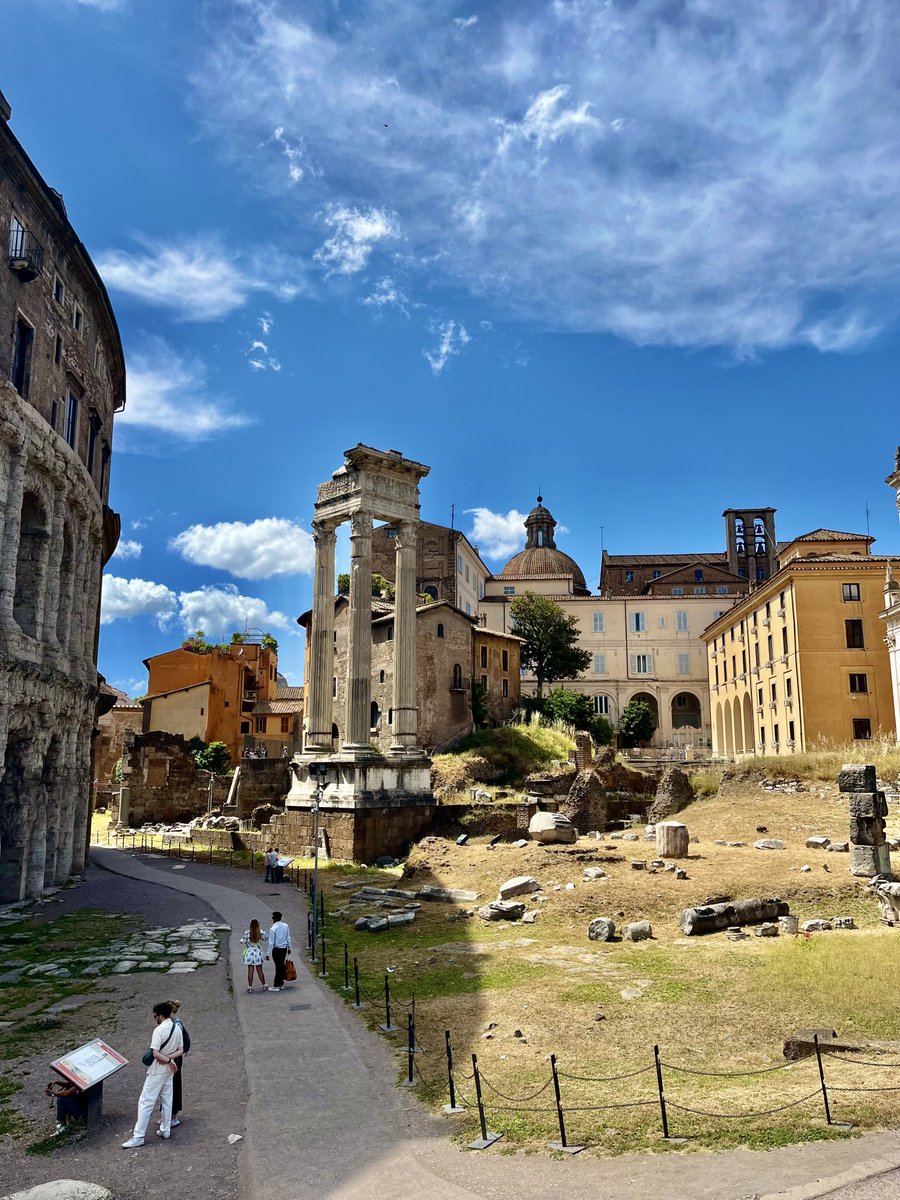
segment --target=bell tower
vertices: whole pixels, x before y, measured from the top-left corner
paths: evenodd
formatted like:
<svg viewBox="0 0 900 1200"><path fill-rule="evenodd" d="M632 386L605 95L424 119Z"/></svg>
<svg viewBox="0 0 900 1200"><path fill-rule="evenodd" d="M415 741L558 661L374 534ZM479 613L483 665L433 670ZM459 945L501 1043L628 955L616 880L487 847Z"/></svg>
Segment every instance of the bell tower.
<svg viewBox="0 0 900 1200"><path fill-rule="evenodd" d="M759 508L742 510L730 509L724 511L728 567L731 572L746 579L750 588L771 577L777 569L777 547L775 535L775 508Z"/></svg>

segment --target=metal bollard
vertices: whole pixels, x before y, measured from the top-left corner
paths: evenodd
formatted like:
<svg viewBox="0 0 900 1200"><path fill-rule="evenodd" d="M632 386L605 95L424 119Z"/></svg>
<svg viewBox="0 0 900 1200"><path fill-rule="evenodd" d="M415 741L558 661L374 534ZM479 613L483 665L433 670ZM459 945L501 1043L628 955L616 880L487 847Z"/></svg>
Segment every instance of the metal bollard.
<svg viewBox="0 0 900 1200"><path fill-rule="evenodd" d="M826 1087L823 1067L817 1034L814 1034L814 1045L817 1062L823 1101L827 1125L832 1125L829 1101Z"/></svg>
<svg viewBox="0 0 900 1200"><path fill-rule="evenodd" d="M307 913L307 952L311 961L314 957L313 932L312 917L310 913Z"/></svg>
<svg viewBox="0 0 900 1200"><path fill-rule="evenodd" d="M411 1010L408 1014L408 1044L407 1049L408 1071L406 1080L404 1080L402 1086L409 1087L415 1086L414 1071L415 1035L414 1017Z"/></svg>
<svg viewBox="0 0 900 1200"><path fill-rule="evenodd" d="M398 1027L393 1026L391 1018L390 999L389 977L386 973L384 980L385 1004L385 1023L378 1028L383 1032L388 1033L393 1033L398 1031Z"/></svg>
<svg viewBox="0 0 900 1200"><path fill-rule="evenodd" d="M360 991L358 963L358 962L355 956L353 960L354 972L355 1003L351 1006L355 1009L360 1010L363 1006L361 1002Z"/></svg>
<svg viewBox="0 0 900 1200"><path fill-rule="evenodd" d="M211 842L209 845L209 865L212 865L213 861L213 848Z"/></svg>
<svg viewBox="0 0 900 1200"><path fill-rule="evenodd" d="M325 909L324 893L320 887L319 892L320 924L324 926L326 914Z"/></svg>
<svg viewBox="0 0 900 1200"><path fill-rule="evenodd" d="M477 1055L472 1054L473 1071L481 1132L481 1138L468 1144L468 1149L484 1149L489 1147L501 1138L502 1134L488 1132L486 1124L480 1078L477 1061Z"/></svg>
<svg viewBox="0 0 900 1200"><path fill-rule="evenodd" d="M658 1045L654 1045L654 1056L658 1090L659 1101L662 1121L663 1137L668 1140L669 1136L667 1116L663 1086L663 1080Z"/></svg>
<svg viewBox="0 0 900 1200"><path fill-rule="evenodd" d="M457 1105L456 1101L455 1086L453 1072L453 1066L451 1036L449 1030L445 1030L445 1046L447 1065L450 1103L444 1106L443 1111L448 1115L458 1114L464 1111L463 1106Z"/></svg>
<svg viewBox="0 0 900 1200"><path fill-rule="evenodd" d="M560 1142L549 1142L550 1149L571 1154L579 1153L584 1147L580 1145L569 1145L567 1142L557 1066L556 1055L552 1053L550 1057L560 1135Z"/></svg>
<svg viewBox="0 0 900 1200"><path fill-rule="evenodd" d="M347 943L345 942L343 947L344 967L344 982L342 986L342 990L350 990L349 977L349 960Z"/></svg>
<svg viewBox="0 0 900 1200"><path fill-rule="evenodd" d="M327 978L326 967L326 940L323 934L320 939L321 943L321 969L319 973L320 978Z"/></svg>

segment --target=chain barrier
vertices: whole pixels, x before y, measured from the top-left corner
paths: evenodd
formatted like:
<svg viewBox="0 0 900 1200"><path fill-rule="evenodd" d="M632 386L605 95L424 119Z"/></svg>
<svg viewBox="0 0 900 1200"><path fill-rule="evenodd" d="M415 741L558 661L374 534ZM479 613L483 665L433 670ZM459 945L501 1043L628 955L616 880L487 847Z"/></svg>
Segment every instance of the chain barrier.
<svg viewBox="0 0 900 1200"><path fill-rule="evenodd" d="M885 1088L881 1087L838 1087L829 1083L828 1088L829 1093L832 1092L900 1092L900 1087Z"/></svg>
<svg viewBox="0 0 900 1200"><path fill-rule="evenodd" d="M578 1112L605 1111L616 1109L633 1108L647 1106L651 1106L655 1107L657 1102L655 1098L653 1099L604 1105L588 1106L572 1106L566 1105L565 1110L566 1114Z"/></svg>
<svg viewBox="0 0 900 1200"><path fill-rule="evenodd" d="M788 1062L755 1070L723 1072L708 1071L681 1066L660 1059L660 1065L668 1069L678 1072L692 1075L722 1078L738 1078L776 1072L794 1067L796 1063Z"/></svg>
<svg viewBox="0 0 900 1200"><path fill-rule="evenodd" d="M613 1082L642 1075L654 1070L654 1065L652 1065L633 1071L607 1077L593 1077L583 1076L562 1071L558 1072L560 1078L562 1078L583 1082L589 1082L604 1083Z"/></svg>
<svg viewBox="0 0 900 1200"><path fill-rule="evenodd" d="M900 1063L893 1063L875 1062L850 1058L841 1057L840 1051L830 1050L826 1047L820 1046L821 1052L837 1062L886 1069L900 1069Z"/></svg>
<svg viewBox="0 0 900 1200"><path fill-rule="evenodd" d="M758 1112L734 1114L720 1113L694 1109L677 1103L667 1098L666 1102L668 1107L691 1114L719 1119L752 1119L776 1114L798 1106L814 1098L818 1098L821 1094L818 1089L797 1100L775 1108Z"/></svg>
<svg viewBox="0 0 900 1200"><path fill-rule="evenodd" d="M487 1086L490 1090L503 1099L511 1103L526 1102L536 1098L547 1090L553 1084L552 1076L539 1088L534 1092L526 1096L518 1098L508 1096L503 1093L484 1076L482 1071L480 1075L482 1083Z"/></svg>

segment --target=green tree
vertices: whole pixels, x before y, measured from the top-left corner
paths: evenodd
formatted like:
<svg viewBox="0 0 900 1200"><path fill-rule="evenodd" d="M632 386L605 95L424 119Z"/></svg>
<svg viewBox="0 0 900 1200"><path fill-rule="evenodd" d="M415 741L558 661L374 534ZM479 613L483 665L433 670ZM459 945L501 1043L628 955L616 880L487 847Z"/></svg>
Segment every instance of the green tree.
<svg viewBox="0 0 900 1200"><path fill-rule="evenodd" d="M227 774L231 769L232 765L230 753L226 744L220 741L216 741L207 745L198 738L192 738L188 744L197 769L208 771L217 776Z"/></svg>
<svg viewBox="0 0 900 1200"><path fill-rule="evenodd" d="M261 639L261 645L273 652L277 653L278 647L278 641L269 633L264 633Z"/></svg>
<svg viewBox="0 0 900 1200"><path fill-rule="evenodd" d="M547 598L528 592L512 601L510 609L516 635L523 639L521 650L521 663L536 675L538 697L543 697L543 684L576 677L587 668L591 660L590 652L578 648L579 631L576 618L565 614L559 606Z"/></svg>
<svg viewBox="0 0 900 1200"><path fill-rule="evenodd" d="M383 576L377 573L373 573L371 583L372 596L380 596L383 592L392 598L395 592L395 586ZM343 572L337 575L337 590L339 595L349 595L350 589L350 574Z"/></svg>
<svg viewBox="0 0 900 1200"><path fill-rule="evenodd" d="M540 710L547 717L561 721L572 726L576 729L589 732L595 742L601 745L608 745L613 741L614 735L613 727L606 719L595 712L593 703L590 697L565 688L556 688L542 702Z"/></svg>
<svg viewBox="0 0 900 1200"><path fill-rule="evenodd" d="M487 704L487 686L479 682L473 680L471 687L471 701L473 720L476 725L482 726L487 724L489 716Z"/></svg>
<svg viewBox="0 0 900 1200"><path fill-rule="evenodd" d="M339 573L337 577L337 586L338 594L343 595L349 595L350 587L350 577L349 573Z"/></svg>
<svg viewBox="0 0 900 1200"><path fill-rule="evenodd" d="M621 745L625 748L630 748L650 741L657 727L657 721L649 704L645 701L635 697L625 707L622 712L619 725Z"/></svg>

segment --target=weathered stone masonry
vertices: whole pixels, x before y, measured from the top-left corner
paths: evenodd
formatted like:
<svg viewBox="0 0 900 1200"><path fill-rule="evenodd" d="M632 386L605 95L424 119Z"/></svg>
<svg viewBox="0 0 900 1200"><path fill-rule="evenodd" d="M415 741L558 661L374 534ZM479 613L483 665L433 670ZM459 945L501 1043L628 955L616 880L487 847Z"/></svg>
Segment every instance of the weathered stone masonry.
<svg viewBox="0 0 900 1200"><path fill-rule="evenodd" d="M91 741L100 697L96 661L101 571L118 539L119 519L104 503L108 494L113 415L124 403L124 361L115 320L102 282L67 219L61 197L44 182L7 126L10 109L0 94L0 410L0 856L0 902L32 897L84 870L91 784Z"/></svg>

